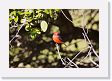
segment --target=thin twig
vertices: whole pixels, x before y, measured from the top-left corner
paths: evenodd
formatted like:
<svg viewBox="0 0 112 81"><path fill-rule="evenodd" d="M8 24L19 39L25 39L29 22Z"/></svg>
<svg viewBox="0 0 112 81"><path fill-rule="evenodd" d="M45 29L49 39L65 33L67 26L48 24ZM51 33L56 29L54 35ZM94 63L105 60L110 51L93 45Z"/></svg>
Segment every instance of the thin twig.
<svg viewBox="0 0 112 81"><path fill-rule="evenodd" d="M62 9L61 11L63 15L64 15L66 19L72 23L74 22L72 21L67 17L63 11Z"/></svg>
<svg viewBox="0 0 112 81"><path fill-rule="evenodd" d="M64 63L69 64L67 63L70 63L65 60L70 59L66 57L63 59ZM74 66L72 63L70 66Z"/></svg>
<svg viewBox="0 0 112 81"><path fill-rule="evenodd" d="M99 57L93 47L92 48L92 49L94 53L97 57L99 60Z"/></svg>
<svg viewBox="0 0 112 81"><path fill-rule="evenodd" d="M89 48L85 48L83 49L79 52L77 53L75 57L70 61L72 61L77 58L78 55L85 50ZM70 65L71 62L70 62L64 67L68 67L66 66Z"/></svg>
<svg viewBox="0 0 112 81"><path fill-rule="evenodd" d="M95 65L97 66L95 67L99 67L99 65L95 62L93 61L91 56L91 52L89 52L89 58L91 62Z"/></svg>
<svg viewBox="0 0 112 81"><path fill-rule="evenodd" d="M86 54L86 58L85 56L80 62L84 61L89 55L90 50L91 52L91 47L89 47L89 50L87 56Z"/></svg>
<svg viewBox="0 0 112 81"><path fill-rule="evenodd" d="M77 68L79 68L77 64L72 61L68 58L67 58L69 61L70 62Z"/></svg>
<svg viewBox="0 0 112 81"><path fill-rule="evenodd" d="M91 46L94 53L97 57L98 59L99 57L94 49L92 44L88 37L86 32L85 31L83 27L84 34L86 38Z"/></svg>
<svg viewBox="0 0 112 81"><path fill-rule="evenodd" d="M83 36L86 43L87 43L87 40L83 32L82 34Z"/></svg>
<svg viewBox="0 0 112 81"><path fill-rule="evenodd" d="M86 32L84 28L85 28L85 24L84 21L85 15L83 13L82 23L82 27L84 34L86 37L89 43L92 47L92 49L94 53L97 57L98 59L99 57L93 47L90 40L89 39ZM64 15L66 19L72 23L74 22L70 20L61 9L62 14Z"/></svg>
<svg viewBox="0 0 112 81"><path fill-rule="evenodd" d="M59 46L56 42L56 46L59 57L60 58L63 65L65 65L64 61L63 60L59 51Z"/></svg>
<svg viewBox="0 0 112 81"><path fill-rule="evenodd" d="M91 57L91 50L92 50L94 54L95 54L98 59L99 59L99 57L95 50L94 49L92 44L87 34L88 33L88 29L86 33L85 29L86 23L84 23L85 15L83 11L82 16L83 14L82 21L82 25L83 33L82 33L86 42L88 41L88 43L90 46L89 47L90 49L86 57L90 55ZM74 62L72 61L84 50L82 50L77 54L76 55L65 67L66 67L72 63L70 62ZM64 15L66 19L72 23L74 22L70 20L61 9L62 14ZM91 61L92 63L98 65L96 66L100 66L96 63L91 59Z"/></svg>
<svg viewBox="0 0 112 81"><path fill-rule="evenodd" d="M19 26L12 26L9 28L17 28Z"/></svg>
<svg viewBox="0 0 112 81"><path fill-rule="evenodd" d="M14 22L14 25L9 28L14 28L18 27L18 23Z"/></svg>
<svg viewBox="0 0 112 81"><path fill-rule="evenodd" d="M14 40L19 33L22 28L25 24L26 23L23 23L18 30L16 34L9 42L9 44Z"/></svg>
<svg viewBox="0 0 112 81"><path fill-rule="evenodd" d="M59 50L59 46L56 42L56 46L58 54L60 58L63 65L67 65L64 63L69 63L64 59L62 58L60 53ZM69 62L73 64L78 68L78 66L68 58L66 58L70 61ZM70 64L70 66L71 66L71 65Z"/></svg>
<svg viewBox="0 0 112 81"><path fill-rule="evenodd" d="M63 59L64 64L65 62L65 66L68 62L66 61L66 57L64 58Z"/></svg>
<svg viewBox="0 0 112 81"><path fill-rule="evenodd" d="M85 22L84 24L85 15L86 14L82 13L83 17L82 18L82 27L84 34L84 35L88 41L91 46L94 53L97 57L99 60L99 57L94 49L92 44L85 30Z"/></svg>

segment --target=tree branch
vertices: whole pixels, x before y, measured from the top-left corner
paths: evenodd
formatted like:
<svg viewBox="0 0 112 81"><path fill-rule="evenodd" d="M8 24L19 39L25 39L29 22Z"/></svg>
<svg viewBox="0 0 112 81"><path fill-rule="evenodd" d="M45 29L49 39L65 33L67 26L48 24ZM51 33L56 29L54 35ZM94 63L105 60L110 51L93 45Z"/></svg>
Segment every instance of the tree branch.
<svg viewBox="0 0 112 81"><path fill-rule="evenodd" d="M59 57L60 58L63 65L65 65L65 64L63 60L59 51L59 45L57 43L55 44L56 46Z"/></svg>
<svg viewBox="0 0 112 81"><path fill-rule="evenodd" d="M26 23L23 23L18 30L16 34L9 42L10 45L11 43L16 37L19 33L22 28L25 24Z"/></svg>
<svg viewBox="0 0 112 81"><path fill-rule="evenodd" d="M95 50L94 49L92 44L87 34L88 33L88 30L86 34L85 28L86 24L84 21L85 19L85 15L83 10L82 17L82 27L83 33L82 34L85 40L85 42L89 43L88 44L88 47L85 49L90 48L87 55L83 60L87 57L89 56L92 63L98 66L100 66L92 60L91 55L91 50L92 50L94 54L95 54L98 59L99 59L99 57ZM77 56L84 50L86 49L81 50L78 54L77 52L76 56L71 60L69 60L70 62L64 67L67 67L72 63L74 59L76 59ZM61 9L61 11L62 13L68 21L70 21L73 25L73 21L71 21L65 14ZM80 60L80 62L81 62L81 61Z"/></svg>

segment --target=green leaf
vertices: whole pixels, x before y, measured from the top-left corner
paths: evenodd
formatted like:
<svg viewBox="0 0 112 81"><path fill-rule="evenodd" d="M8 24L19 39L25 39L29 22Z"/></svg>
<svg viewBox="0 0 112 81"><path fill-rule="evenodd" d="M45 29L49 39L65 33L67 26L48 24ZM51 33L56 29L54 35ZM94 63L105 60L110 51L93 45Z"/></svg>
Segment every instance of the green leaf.
<svg viewBox="0 0 112 81"><path fill-rule="evenodd" d="M34 40L35 39L37 35L41 34L40 30L36 28L31 28L30 33L30 37Z"/></svg>
<svg viewBox="0 0 112 81"><path fill-rule="evenodd" d="M24 15L24 12L20 11L16 12L20 15Z"/></svg>
<svg viewBox="0 0 112 81"><path fill-rule="evenodd" d="M39 29L35 29L35 31L37 34L41 34L40 30Z"/></svg>
<svg viewBox="0 0 112 81"><path fill-rule="evenodd" d="M12 11L10 15L12 15L16 16L16 11Z"/></svg>
<svg viewBox="0 0 112 81"><path fill-rule="evenodd" d="M54 9L58 12L60 12L60 9Z"/></svg>
<svg viewBox="0 0 112 81"><path fill-rule="evenodd" d="M18 17L17 15L14 19L15 22L18 22Z"/></svg>
<svg viewBox="0 0 112 81"><path fill-rule="evenodd" d="M30 36L32 37L30 38L35 39L35 38L36 37L34 33L33 35Z"/></svg>
<svg viewBox="0 0 112 81"><path fill-rule="evenodd" d="M41 25L41 29L43 32L47 32L46 31L48 27L48 26L47 22L43 20L40 25Z"/></svg>
<svg viewBox="0 0 112 81"><path fill-rule="evenodd" d="M31 11L30 13L29 10L26 10L25 13L25 15L31 15Z"/></svg>
<svg viewBox="0 0 112 81"><path fill-rule="evenodd" d="M31 28L29 24L27 25L26 25L25 29L26 31L30 31Z"/></svg>
<svg viewBox="0 0 112 81"><path fill-rule="evenodd" d="M40 13L44 10L40 9L39 9L35 12L38 13Z"/></svg>
<svg viewBox="0 0 112 81"><path fill-rule="evenodd" d="M38 18L41 18L42 14L40 13L37 13L39 14L35 16Z"/></svg>
<svg viewBox="0 0 112 81"><path fill-rule="evenodd" d="M10 16L9 21L12 21L12 18Z"/></svg>
<svg viewBox="0 0 112 81"><path fill-rule="evenodd" d="M31 16L28 20L28 22L31 22L33 19Z"/></svg>
<svg viewBox="0 0 112 81"><path fill-rule="evenodd" d="M31 37L33 41L36 37L37 35L37 33L31 33L30 37Z"/></svg>
<svg viewBox="0 0 112 81"><path fill-rule="evenodd" d="M45 9L44 12L47 14L49 14L49 9Z"/></svg>
<svg viewBox="0 0 112 81"><path fill-rule="evenodd" d="M20 19L22 20L19 22L24 23L26 22L26 19Z"/></svg>

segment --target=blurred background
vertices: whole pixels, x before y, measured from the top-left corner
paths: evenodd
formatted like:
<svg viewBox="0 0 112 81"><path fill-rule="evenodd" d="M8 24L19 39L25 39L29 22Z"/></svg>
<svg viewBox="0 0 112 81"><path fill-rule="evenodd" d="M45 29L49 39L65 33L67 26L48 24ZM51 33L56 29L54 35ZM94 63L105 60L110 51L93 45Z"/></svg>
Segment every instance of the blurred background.
<svg viewBox="0 0 112 81"><path fill-rule="evenodd" d="M64 42L67 46L67 47L62 44L59 45L60 49L59 50L62 57L62 58L67 59L65 58L73 59L82 49L83 51L77 57L77 58L73 60L74 64L75 62L79 68L91 68L97 66L88 58L90 57L84 58L86 57L88 53L88 49L84 50L83 49L88 47L88 42L85 42L85 39L83 35L82 36L83 31L82 26L82 19L83 17L82 12L87 15L85 15L84 19L85 25L86 23L85 29L90 40L97 54L99 55L99 10L97 9L50 9L10 9L9 12L9 67L12 68L63 68L64 66L61 61L57 52L57 50L55 44L52 39L53 32L59 32L61 35ZM98 59L95 55L96 54L92 53L91 57L94 62L98 64L99 64L99 60ZM73 22L71 22L67 19L69 19ZM45 21L44 22L44 23L41 22ZM66 60L67 62L69 61L67 60ZM72 67L75 68L77 67Z"/></svg>

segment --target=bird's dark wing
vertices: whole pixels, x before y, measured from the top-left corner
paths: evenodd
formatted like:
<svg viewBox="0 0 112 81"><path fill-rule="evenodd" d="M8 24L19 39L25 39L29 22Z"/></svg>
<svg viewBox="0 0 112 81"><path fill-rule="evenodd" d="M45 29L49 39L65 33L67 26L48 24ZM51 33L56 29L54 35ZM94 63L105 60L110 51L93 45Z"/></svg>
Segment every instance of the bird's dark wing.
<svg viewBox="0 0 112 81"><path fill-rule="evenodd" d="M62 38L60 37L62 36L58 36L59 40L61 40L63 42Z"/></svg>

